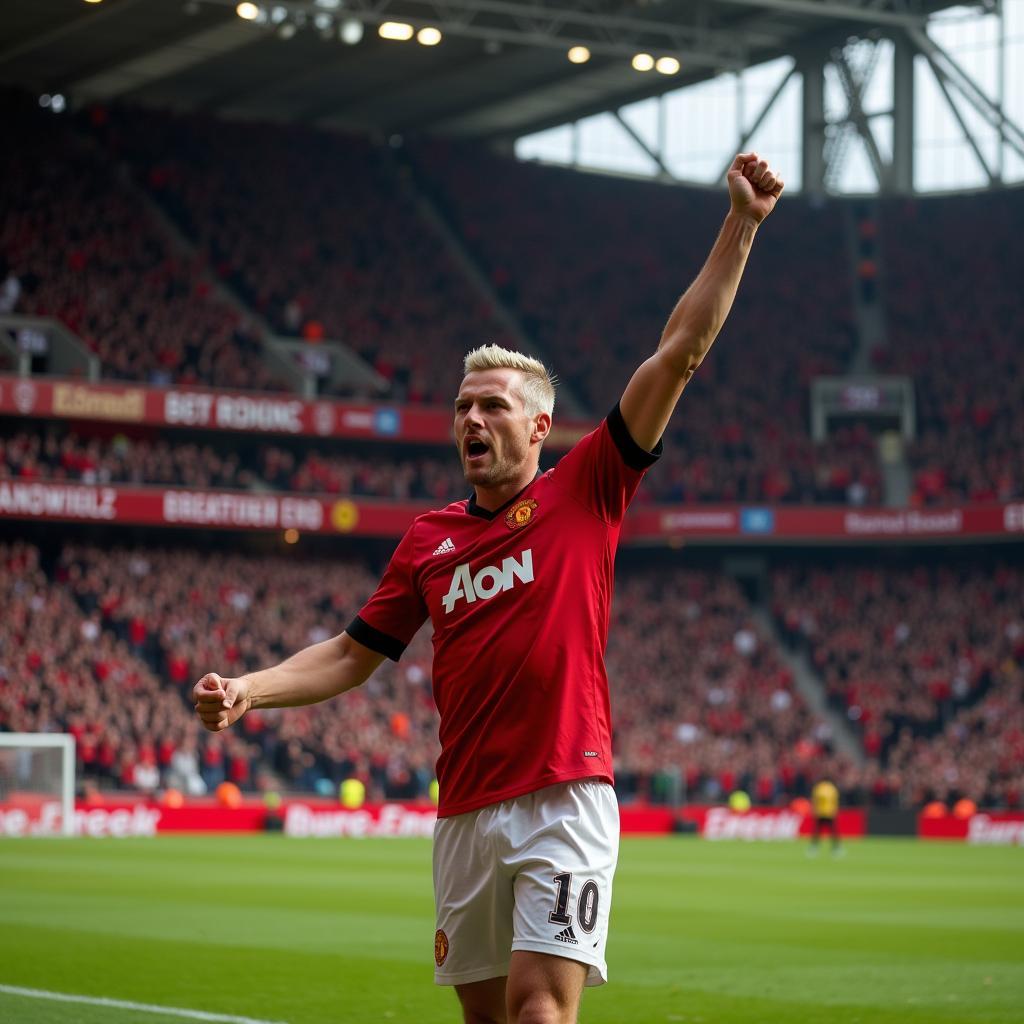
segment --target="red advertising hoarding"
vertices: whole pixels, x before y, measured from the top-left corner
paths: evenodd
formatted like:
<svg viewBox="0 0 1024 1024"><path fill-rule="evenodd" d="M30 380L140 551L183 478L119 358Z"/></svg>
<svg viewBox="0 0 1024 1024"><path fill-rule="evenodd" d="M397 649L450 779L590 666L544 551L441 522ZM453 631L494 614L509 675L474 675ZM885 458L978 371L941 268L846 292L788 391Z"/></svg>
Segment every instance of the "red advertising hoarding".
<svg viewBox="0 0 1024 1024"><path fill-rule="evenodd" d="M284 530L383 537L399 537L416 516L430 510L435 504L277 492L217 491L0 479L0 518L103 522L135 525L246 530ZM1005 538L1024 540L1024 502L929 511L819 508L690 507L637 506L628 514L622 537L624 544L689 542L720 543L789 541L832 542L904 542L908 540Z"/></svg>
<svg viewBox="0 0 1024 1024"><path fill-rule="evenodd" d="M73 833L77 836L101 838L143 837L182 832L253 832L267 830L270 812L261 801L248 801L237 807L224 807L211 800L188 801L182 806L171 806L147 799L126 797L76 803ZM274 814L278 815L285 834L300 837L379 837L388 838L431 836L437 808L415 804L391 803L348 809L323 801L286 801ZM0 839L53 834L59 831L61 812L59 801L32 799L0 803Z"/></svg>
<svg viewBox="0 0 1024 1024"><path fill-rule="evenodd" d="M918 834L920 838L962 841L978 845L1024 845L1024 812L978 812L965 819L951 814L940 817L920 816L918 820Z"/></svg>
<svg viewBox="0 0 1024 1024"><path fill-rule="evenodd" d="M369 804L354 810L323 799L287 800L275 811L268 810L261 801L247 800L240 807L227 808L210 799L191 800L176 808L145 798L121 797L75 804L74 835L101 838L137 837L180 832L250 832L266 830L270 814L285 835L297 838L392 838L432 836L437 809L430 805L410 803ZM699 834L708 840L780 841L809 835L812 825L811 818L784 808L754 808L742 814L721 806L691 805L677 811L662 807L625 805L620 810L621 829L624 834L667 834L675 831L678 819L694 823ZM0 803L0 839L57 833L60 820L60 803L56 800L34 798ZM866 814L854 808L840 812L839 829L845 837L865 835Z"/></svg>
<svg viewBox="0 0 1024 1024"><path fill-rule="evenodd" d="M0 414L44 419L50 418L266 434L342 438L428 444L450 444L452 439L452 409L441 406L412 406L324 399L306 400L290 394L228 392L199 388L158 388L137 384L94 383L0 375ZM567 449L594 426L581 421L560 421L547 440L549 449Z"/></svg>
<svg viewBox="0 0 1024 1024"><path fill-rule="evenodd" d="M292 494L271 494L246 491L202 491L177 488L106 486L0 479L0 518L116 523L133 525L246 530L286 530L385 537L400 536L416 516L434 507L426 503L405 503Z"/></svg>
<svg viewBox="0 0 1024 1024"><path fill-rule="evenodd" d="M754 807L745 812L736 812L725 806L690 805L681 809L678 815L681 819L695 824L700 835L707 840L777 841L794 839L812 834L813 817L785 808ZM860 809L844 809L839 812L838 827L843 837L863 837L866 833L866 812Z"/></svg>
<svg viewBox="0 0 1024 1024"><path fill-rule="evenodd" d="M634 543L653 543L669 541L790 542L812 541L876 543L939 539L1024 538L1024 501L925 509L857 508L822 506L638 506L631 511L624 528L623 538Z"/></svg>

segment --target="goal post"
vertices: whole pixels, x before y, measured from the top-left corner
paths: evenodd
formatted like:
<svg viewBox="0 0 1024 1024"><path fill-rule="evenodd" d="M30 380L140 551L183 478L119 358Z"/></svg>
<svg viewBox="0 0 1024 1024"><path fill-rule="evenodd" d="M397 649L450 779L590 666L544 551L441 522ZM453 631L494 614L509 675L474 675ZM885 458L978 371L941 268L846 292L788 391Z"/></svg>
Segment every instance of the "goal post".
<svg viewBox="0 0 1024 1024"><path fill-rule="evenodd" d="M71 734L15 733L0 732L0 837L36 835L74 835L75 739Z"/></svg>

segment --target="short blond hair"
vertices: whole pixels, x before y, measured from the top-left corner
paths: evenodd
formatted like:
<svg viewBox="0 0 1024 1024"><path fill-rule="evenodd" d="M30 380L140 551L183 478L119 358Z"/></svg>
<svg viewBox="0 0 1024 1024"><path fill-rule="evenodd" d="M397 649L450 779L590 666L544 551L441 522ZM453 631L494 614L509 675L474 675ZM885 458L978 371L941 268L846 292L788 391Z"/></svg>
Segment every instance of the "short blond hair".
<svg viewBox="0 0 1024 1024"><path fill-rule="evenodd" d="M464 373L494 369L515 369L523 374L521 392L527 414L533 416L543 412L550 416L553 412L557 377L538 360L522 353L491 344L475 348L466 355L464 362Z"/></svg>

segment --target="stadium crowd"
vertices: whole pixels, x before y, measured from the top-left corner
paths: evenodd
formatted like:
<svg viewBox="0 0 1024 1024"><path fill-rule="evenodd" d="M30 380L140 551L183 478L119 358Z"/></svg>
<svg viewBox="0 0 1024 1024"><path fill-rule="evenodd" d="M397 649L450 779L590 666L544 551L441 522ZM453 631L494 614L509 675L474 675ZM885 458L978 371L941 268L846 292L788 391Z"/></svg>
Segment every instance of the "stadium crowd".
<svg viewBox="0 0 1024 1024"><path fill-rule="evenodd" d="M865 754L883 768L883 778L910 803L966 796L979 804L1020 806L1024 796L1024 574L1019 567L1003 564L967 567L920 564L907 569L875 564L858 567L831 566L777 568L772 577L774 615L789 642L806 649L834 707L842 711L860 734Z"/></svg>
<svg viewBox="0 0 1024 1024"><path fill-rule="evenodd" d="M1024 797L1024 581L1018 568L986 570L778 567L772 577L774 610L785 638L807 649L833 703L862 735L864 765L835 754L829 725L811 712L795 687L775 639L760 629L738 584L718 571L625 564L619 573L607 659L612 691L616 772L623 799L711 801L743 788L759 803L778 803L807 793L816 776L831 774L847 801L909 806L968 797L980 805L1019 807ZM398 665L387 661L363 688L327 705L246 715L241 728L215 738L201 731L186 700L196 677L211 668L228 676L263 667L343 629L375 585L376 574L358 560L318 560L185 549L64 547L43 555L32 545L16 541L0 546L0 578L10 609L0 628L0 730L75 733L82 775L102 785L151 791L168 785L199 794L227 779L248 790L273 788L334 793L342 778L361 777L373 797L414 798L426 795L437 751L436 714L430 693L430 630L422 630Z"/></svg>
<svg viewBox="0 0 1024 1024"><path fill-rule="evenodd" d="M880 371L908 374L914 377L919 437L907 454L914 473L914 503L922 504L1008 500L1024 496L1024 357L1019 340L1024 334L1024 309L1018 269L1024 259L1024 244L1019 227L1024 215L1024 196L1019 189L985 195L886 201L880 205L889 345L874 354Z"/></svg>
<svg viewBox="0 0 1024 1024"><path fill-rule="evenodd" d="M491 310L453 262L439 236L427 226L385 151L366 140L290 126L233 124L202 117L120 111L93 113L94 124L108 152L131 163L140 179L197 246L221 278L231 283L280 334L312 340L340 339L357 351L388 380L391 400L450 403L451 374L467 350L485 341L508 343Z"/></svg>
<svg viewBox="0 0 1024 1024"><path fill-rule="evenodd" d="M463 144L432 142L392 151L365 140L295 127L225 123L200 116L94 108L74 118L53 117L28 98L7 93L0 102L17 145L0 156L6 187L0 201L0 310L58 316L100 356L105 376L262 389L280 386L262 360L259 330L214 294L213 281L229 282L278 332L315 341L336 336L350 344L388 380L394 400L450 402L451 379L464 351L483 340L507 341L489 308L423 216L416 192L431 196L505 301L594 416L604 414L706 252L722 217L722 196L518 163ZM675 501L879 503L883 496L874 436L853 428L817 444L808 435L808 386L813 376L847 370L855 347L851 273L841 204L786 197L792 215L772 222L758 240L737 304L717 345L689 387L685 412L673 429L662 473L646 494ZM1024 383L1019 344L1024 314L1015 275L1021 196L1005 194L880 202L871 229L882 254L872 286L885 305L890 343L873 353L878 370L913 375L920 434L909 450L915 504L1013 499L1024 495ZM132 181L137 181L188 237L199 255L183 256ZM984 358L955 359L963 344Z"/></svg>
<svg viewBox="0 0 1024 1024"><path fill-rule="evenodd" d="M17 731L68 730L77 735L82 774L103 784L148 789L173 784L196 794L227 778L246 789L273 786L312 791L354 775L363 778L373 796L424 796L436 754L436 714L430 694L430 632L423 629L398 665L386 662L363 688L325 706L246 715L241 729L215 738L201 732L185 700L196 677L210 668L229 676L272 663L343 628L375 585L376 576L356 561L317 562L198 551L64 546L45 563L36 547L16 542L0 548L1 583L11 596L11 613L1 626L0 729ZM809 778L825 763L835 764L852 793L860 781L853 766L830 758L828 729L813 718L793 688L772 640L760 633L736 584L714 573L637 570L624 574L617 599L608 660L617 725L614 742L623 796L665 800L679 783L692 798L714 798L744 785L765 802L805 793Z"/></svg>
<svg viewBox="0 0 1024 1024"><path fill-rule="evenodd" d="M503 341L504 333L449 258L399 181L413 171L367 141L274 126L228 125L204 118L118 111L97 118L106 150L130 162L153 195L197 245L211 265L281 332L311 338L342 337L390 382L390 396L399 400L450 402L452 368L480 339ZM418 170L445 209L464 240L491 274L494 285L573 387L599 415L608 409L637 360L639 339L657 339L667 311L698 266L718 227L722 210L702 193L571 175L465 151L451 155L437 146ZM674 434L660 488L647 493L670 500L877 503L882 493L873 436L857 430L818 446L807 436L807 385L816 374L843 371L854 343L839 211L806 206L805 214L759 241L757 259L763 266L798 261L816 276L813 289L798 274L779 281L752 268L724 337L690 388L689 414Z"/></svg>
<svg viewBox="0 0 1024 1024"><path fill-rule="evenodd" d="M721 573L672 567L619 572L607 657L612 689L617 774L620 789L651 797L674 783L689 800L718 800L741 788L759 802L770 804L808 793L816 772L829 771L844 783L850 796L860 788L856 767L831 752L831 732L826 722L815 718L795 688L774 641L754 623L749 605L737 583Z"/></svg>
<svg viewBox="0 0 1024 1024"><path fill-rule="evenodd" d="M50 424L42 432L19 429L0 434L0 477L97 483L173 485L201 488L252 489L443 501L464 498L467 488L456 457L411 450L398 454L371 455L363 445L339 453L336 447L303 445L299 450L272 443L238 445L233 438L213 438L207 443L161 437L138 437L120 433L102 437ZM817 462L808 446L762 438L755 445L780 447L775 468L761 472L747 445L725 423L716 452L669 448L658 468L645 479L639 501L680 503L748 501L861 504L879 501L879 478L873 467L871 436L850 427L819 448ZM544 454L545 467L558 461L559 451ZM860 466L860 472L849 472L849 466Z"/></svg>
<svg viewBox="0 0 1024 1024"><path fill-rule="evenodd" d="M159 383L203 383L232 388L279 389L280 385L262 361L259 335L244 318L212 295L203 263L176 251L145 205L94 143L73 131L64 120L45 114L23 96L2 94L0 100L7 138L18 141L0 151L0 257L10 312L53 317L63 322L100 358L105 376Z"/></svg>
<svg viewBox="0 0 1024 1024"><path fill-rule="evenodd" d="M548 352L557 353L557 367L596 412L610 409L640 358L659 338L668 312L699 268L722 223L725 198L702 191L614 179L503 159L469 146L436 141L415 148L417 178L454 223L502 295ZM828 501L854 504L875 503L882 494L874 438L865 430L848 431L822 446L809 438L809 383L815 376L845 372L856 344L841 208L786 198L792 214L769 224L757 241L735 305L717 343L691 384L667 445L665 473L678 500ZM801 268L780 275L771 271L776 267Z"/></svg>
<svg viewBox="0 0 1024 1024"><path fill-rule="evenodd" d="M198 673L212 667L228 675L269 664L342 629L374 582L358 563L296 564L288 560L172 551L64 547L45 571L37 548L18 542L0 547L0 569L11 609L2 626L4 659L0 679L0 728L10 731L70 731L77 737L79 769L87 781L150 791L169 785L197 795L227 779L247 790L270 784L311 791L319 779L363 776L377 796L425 793L436 752L436 717L429 688L429 640L421 636L399 667L385 665L365 687L341 701L317 708L249 714L242 729L214 739L203 733L186 698Z"/></svg>
<svg viewBox="0 0 1024 1024"><path fill-rule="evenodd" d="M378 497L387 499L448 501L464 497L468 489L456 459L425 456L401 459L368 455L364 445L344 453L329 450L300 452L270 443L241 448L236 445L140 438L119 434L101 438L50 425L44 433L21 430L8 435L0 434L0 478L71 481L92 484L151 484L196 488L265 490Z"/></svg>

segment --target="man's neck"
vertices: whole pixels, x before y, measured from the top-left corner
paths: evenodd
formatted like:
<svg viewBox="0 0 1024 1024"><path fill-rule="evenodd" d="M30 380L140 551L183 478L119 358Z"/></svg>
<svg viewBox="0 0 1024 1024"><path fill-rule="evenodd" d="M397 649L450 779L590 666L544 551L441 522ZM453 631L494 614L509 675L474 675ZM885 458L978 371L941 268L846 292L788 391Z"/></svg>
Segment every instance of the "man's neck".
<svg viewBox="0 0 1024 1024"><path fill-rule="evenodd" d="M534 466L514 481L492 488L474 486L476 506L488 512L492 512L500 508L524 489L537 477L538 467Z"/></svg>

